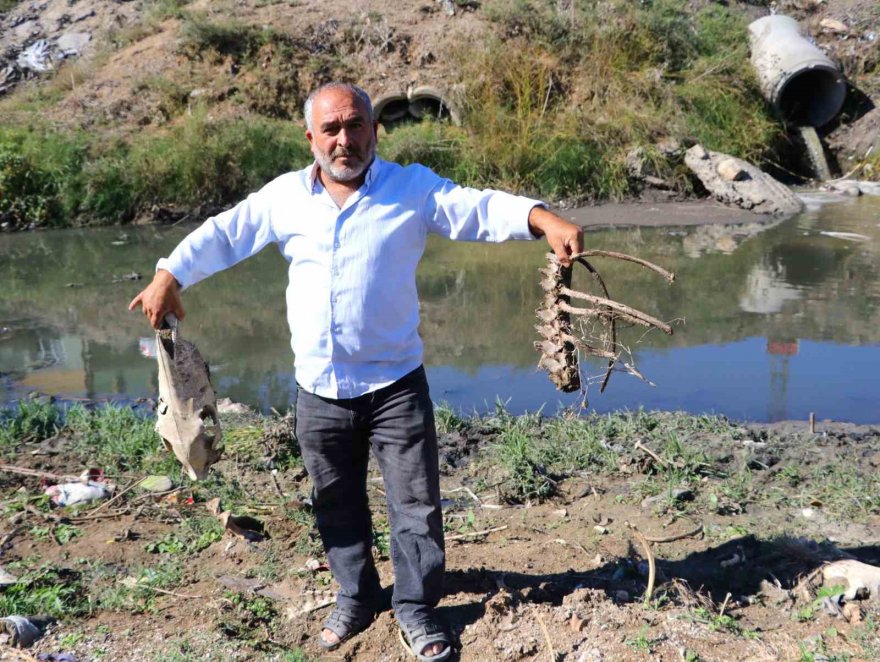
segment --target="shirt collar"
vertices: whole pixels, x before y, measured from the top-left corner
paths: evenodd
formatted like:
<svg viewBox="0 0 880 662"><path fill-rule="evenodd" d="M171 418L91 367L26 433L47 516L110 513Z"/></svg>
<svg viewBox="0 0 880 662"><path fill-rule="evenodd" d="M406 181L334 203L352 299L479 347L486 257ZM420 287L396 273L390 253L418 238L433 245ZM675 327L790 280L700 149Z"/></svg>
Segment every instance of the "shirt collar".
<svg viewBox="0 0 880 662"><path fill-rule="evenodd" d="M378 156L375 156L366 173L365 180L361 188L366 191L378 175L378 171L380 167L380 160ZM310 181L310 190L312 194L318 193L324 188L318 177L320 170L319 164L315 161L312 165L309 177Z"/></svg>

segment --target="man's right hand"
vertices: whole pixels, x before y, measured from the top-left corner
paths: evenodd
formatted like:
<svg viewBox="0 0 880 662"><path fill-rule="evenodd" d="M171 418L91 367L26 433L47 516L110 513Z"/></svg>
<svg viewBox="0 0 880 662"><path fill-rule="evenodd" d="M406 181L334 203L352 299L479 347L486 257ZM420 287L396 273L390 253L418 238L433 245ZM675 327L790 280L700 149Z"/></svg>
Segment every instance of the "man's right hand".
<svg viewBox="0 0 880 662"><path fill-rule="evenodd" d="M140 306L154 329L159 329L166 314L171 312L180 320L184 319L185 315L180 296L180 285L172 274L168 270L160 269L156 273L151 283L132 300L127 308L131 311Z"/></svg>

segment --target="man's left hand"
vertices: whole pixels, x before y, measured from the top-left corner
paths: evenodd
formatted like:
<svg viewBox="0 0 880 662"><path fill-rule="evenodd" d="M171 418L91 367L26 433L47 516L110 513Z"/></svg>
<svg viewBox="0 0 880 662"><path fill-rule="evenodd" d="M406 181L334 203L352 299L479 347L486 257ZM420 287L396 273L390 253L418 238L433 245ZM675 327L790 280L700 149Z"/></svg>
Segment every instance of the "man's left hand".
<svg viewBox="0 0 880 662"><path fill-rule="evenodd" d="M548 243L561 263L567 267L571 265L571 256L583 251L583 227L567 221L541 207L536 206L530 211L528 222L530 231L537 237L545 236Z"/></svg>

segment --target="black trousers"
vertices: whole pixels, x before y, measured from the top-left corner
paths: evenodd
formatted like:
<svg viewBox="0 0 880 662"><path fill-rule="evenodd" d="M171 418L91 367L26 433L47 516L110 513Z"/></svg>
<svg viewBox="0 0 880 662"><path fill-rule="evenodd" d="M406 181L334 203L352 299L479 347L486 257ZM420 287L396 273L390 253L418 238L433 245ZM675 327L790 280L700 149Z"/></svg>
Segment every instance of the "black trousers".
<svg viewBox="0 0 880 662"><path fill-rule="evenodd" d="M318 527L332 573L341 587L336 605L347 610L377 609L381 587L372 556L372 526L366 490L367 465L371 448L383 474L389 515L391 556L395 577L392 605L398 619L410 623L426 619L441 598L445 558L440 498L437 441L432 404L423 366L418 368L393 384L369 394L350 399L326 399L299 389L296 410L296 433L313 487L314 508Z"/></svg>

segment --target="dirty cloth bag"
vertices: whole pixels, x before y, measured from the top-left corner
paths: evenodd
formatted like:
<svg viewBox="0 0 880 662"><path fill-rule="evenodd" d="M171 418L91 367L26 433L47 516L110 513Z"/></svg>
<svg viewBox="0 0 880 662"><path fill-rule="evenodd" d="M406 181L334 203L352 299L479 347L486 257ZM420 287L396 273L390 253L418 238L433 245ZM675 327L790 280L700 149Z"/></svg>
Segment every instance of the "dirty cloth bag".
<svg viewBox="0 0 880 662"><path fill-rule="evenodd" d="M222 435L217 411L215 394L210 382L209 368L194 344L180 338L178 319L170 313L156 337L158 368L159 394L156 429L163 439L166 447L174 453L192 480L203 480L207 475L210 465L219 460L222 453L221 441Z"/></svg>

